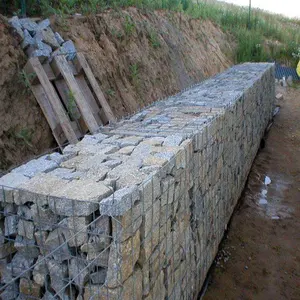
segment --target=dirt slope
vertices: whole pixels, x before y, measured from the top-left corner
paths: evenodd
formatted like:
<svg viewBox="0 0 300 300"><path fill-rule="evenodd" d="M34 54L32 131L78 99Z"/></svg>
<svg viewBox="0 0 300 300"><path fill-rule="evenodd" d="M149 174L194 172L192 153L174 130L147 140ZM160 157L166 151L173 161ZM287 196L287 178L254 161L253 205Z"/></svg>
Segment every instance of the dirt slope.
<svg viewBox="0 0 300 300"><path fill-rule="evenodd" d="M270 132L266 142L266 146L259 154L254 163L244 195L240 201L241 205L234 215L228 235L219 253L220 260L219 267L214 268L211 281L206 294L203 300L249 300L286 299L293 300L300 299L300 158L299 154L300 142L300 89L296 90L290 89L285 95L285 100L281 102L281 110ZM271 178L271 184L267 186L264 183L266 175Z"/></svg>
<svg viewBox="0 0 300 300"><path fill-rule="evenodd" d="M62 32L64 37L72 39L75 43L78 50L86 53L92 68L102 87L114 111L119 117L131 113L155 100L173 94L194 83L217 73L229 67L232 63L233 44L230 37L209 21L193 20L186 16L160 11L155 12L143 13L135 8L130 8L124 11L111 11L92 17L80 17L66 21L56 20L55 26L58 31Z"/></svg>
<svg viewBox="0 0 300 300"><path fill-rule="evenodd" d="M24 81L21 74L22 67L26 62L26 58L22 50L18 44L18 39L12 35L8 26L4 18L0 16L0 176L1 170L5 170L14 164L19 164L33 155L37 155L52 146L54 146L51 132L45 119L33 95L25 88Z"/></svg>
<svg viewBox="0 0 300 300"><path fill-rule="evenodd" d="M155 100L171 95L194 83L217 73L229 67L232 63L234 43L229 35L223 33L219 28L208 21L193 20L185 16L166 12L152 12L144 13L134 8L130 8L126 10L110 11L97 16L66 18L52 18L53 27L66 39L70 39L74 41L78 50L84 52L117 118L134 112ZM46 122L35 100L21 78L21 71L26 59L15 38L10 33L2 17L0 23L0 85L1 89L0 102L0 172L33 156L55 145Z"/></svg>

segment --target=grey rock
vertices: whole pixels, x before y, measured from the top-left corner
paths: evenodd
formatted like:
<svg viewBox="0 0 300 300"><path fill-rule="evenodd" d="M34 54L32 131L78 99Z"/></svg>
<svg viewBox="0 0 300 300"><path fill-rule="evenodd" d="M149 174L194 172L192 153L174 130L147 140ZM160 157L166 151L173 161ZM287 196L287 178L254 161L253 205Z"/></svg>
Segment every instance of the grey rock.
<svg viewBox="0 0 300 300"><path fill-rule="evenodd" d="M85 135L83 139L80 141L80 145L93 145L98 144L103 140L106 138L107 138L107 136L101 133L99 133L95 135Z"/></svg>
<svg viewBox="0 0 300 300"><path fill-rule="evenodd" d="M3 245L5 241L4 231L1 227L3 227L3 223L1 221L0 233L0 245Z"/></svg>
<svg viewBox="0 0 300 300"><path fill-rule="evenodd" d="M108 248L109 245L111 240L110 229L110 221L108 216L100 216L95 220L91 223L89 231L89 237L87 246L91 245L89 249L88 247L87 253L101 252L103 249Z"/></svg>
<svg viewBox="0 0 300 300"><path fill-rule="evenodd" d="M44 19L44 20L38 23L38 30L43 30L50 26L50 20L48 19Z"/></svg>
<svg viewBox="0 0 300 300"><path fill-rule="evenodd" d="M105 167L109 167L108 168L112 169L120 165L121 163L122 165L122 161L118 159L111 159L113 160L109 160L101 164Z"/></svg>
<svg viewBox="0 0 300 300"><path fill-rule="evenodd" d="M22 49L25 50L31 45L34 45L35 44L35 40L34 39L27 30L24 30L24 36L23 40L21 44Z"/></svg>
<svg viewBox="0 0 300 300"><path fill-rule="evenodd" d="M58 226L60 227L67 242L70 247L78 247L87 242L88 238L88 234L87 230L89 222L89 218L87 217L80 217L72 216L74 217L70 217L66 218L60 222Z"/></svg>
<svg viewBox="0 0 300 300"><path fill-rule="evenodd" d="M34 258L29 258L24 255L25 254L20 253L16 253L13 258L10 265L11 270L12 274L14 277L18 277L18 276L30 279L31 273L31 269L30 269L33 264L34 260Z"/></svg>
<svg viewBox="0 0 300 300"><path fill-rule="evenodd" d="M53 213L51 209L46 206L47 207L40 206L36 204L35 204L31 206L32 216L35 228L39 230L52 230L57 224L59 220L59 217Z"/></svg>
<svg viewBox="0 0 300 300"><path fill-rule="evenodd" d="M46 173L58 167L58 164L54 161L48 159L44 156L38 159L32 160L29 162L13 170L12 169L12 173L18 173L31 178L40 173L44 172Z"/></svg>
<svg viewBox="0 0 300 300"><path fill-rule="evenodd" d="M5 236L15 236L17 234L18 228L19 217L16 215L10 215L12 216L7 216L5 219L5 224L4 222L5 228Z"/></svg>
<svg viewBox="0 0 300 300"><path fill-rule="evenodd" d="M49 272L46 261L43 256L39 255L38 259L33 270L33 280L38 284L41 286L44 286L46 281L46 278L49 273Z"/></svg>
<svg viewBox="0 0 300 300"><path fill-rule="evenodd" d="M18 206L17 215L21 218L27 220L32 220L32 217L33 213L31 208L26 205L20 205L22 206Z"/></svg>
<svg viewBox="0 0 300 300"><path fill-rule="evenodd" d="M163 145L164 146L179 146L184 139L182 135L178 134L174 134L176 135L171 135L166 137L164 142Z"/></svg>
<svg viewBox="0 0 300 300"><path fill-rule="evenodd" d="M43 63L48 59L51 57L52 49L51 47L46 44L42 42L39 42L34 45L35 46L30 46L26 51L27 56L30 58L34 57L38 57L41 63Z"/></svg>
<svg viewBox="0 0 300 300"><path fill-rule="evenodd" d="M8 20L8 22L15 30L22 40L24 39L24 32L23 32L21 24L19 18L16 16L12 17L12 18Z"/></svg>
<svg viewBox="0 0 300 300"><path fill-rule="evenodd" d="M59 45L62 45L65 41L64 40L58 32L55 32L54 34L57 42L58 42Z"/></svg>
<svg viewBox="0 0 300 300"><path fill-rule="evenodd" d="M36 231L34 234L36 242L37 246L38 245L40 252L42 255L46 255L47 253L47 249L46 251L45 246L46 240L48 236L48 232L44 231Z"/></svg>
<svg viewBox="0 0 300 300"><path fill-rule="evenodd" d="M25 237L30 240L32 240L34 237L34 226L33 222L22 219L20 219L18 223L18 235Z"/></svg>
<svg viewBox="0 0 300 300"><path fill-rule="evenodd" d="M11 203L6 203L4 207L3 214L4 212L4 216L16 215L17 213L17 206L15 204Z"/></svg>
<svg viewBox="0 0 300 300"><path fill-rule="evenodd" d="M12 241L8 241L8 242L1 245L0 246L0 259L8 257L12 255L13 255L14 252L16 252L16 250L14 246L14 243Z"/></svg>
<svg viewBox="0 0 300 300"><path fill-rule="evenodd" d="M48 45L53 49L56 49L60 47L59 43L58 43L54 33L50 27L47 27L42 30L37 31L35 38L38 41L40 41Z"/></svg>
<svg viewBox="0 0 300 300"><path fill-rule="evenodd" d="M123 242L134 235L135 235L136 231L141 227L142 221L142 203L138 203L135 205L128 211L121 216L112 218L111 223L112 221L112 234L114 241L121 242Z"/></svg>
<svg viewBox="0 0 300 300"><path fill-rule="evenodd" d="M93 284L104 284L106 277L107 273L107 269L104 268L100 268L100 269L93 273L89 276L92 283Z"/></svg>
<svg viewBox="0 0 300 300"><path fill-rule="evenodd" d="M135 184L135 186L124 188L121 189L116 191L113 195L107 198L102 200L100 203L100 211L101 215L117 216L121 216L122 215L131 208L132 208L135 203L135 202L139 200L139 193L138 188Z"/></svg>
<svg viewBox="0 0 300 300"><path fill-rule="evenodd" d="M55 299L55 295L47 290L44 295L43 294L42 300L51 300Z"/></svg>
<svg viewBox="0 0 300 300"><path fill-rule="evenodd" d="M38 25L37 23L33 21L28 18L23 18L25 19L20 19L20 22L22 26L22 28L27 30L32 34L34 34L38 29Z"/></svg>
<svg viewBox="0 0 300 300"><path fill-rule="evenodd" d="M15 249L25 257L28 258L37 258L40 252L36 244L35 245L35 240L29 239L25 237L18 235L15 240L14 245Z"/></svg>
<svg viewBox="0 0 300 300"><path fill-rule="evenodd" d="M11 273L8 267L7 259L5 258L0 260L0 273L1 283L6 283L6 284L11 282L13 278Z"/></svg>
<svg viewBox="0 0 300 300"><path fill-rule="evenodd" d="M67 160L72 158L73 156L74 155L66 154L63 155L57 152L53 152L55 153L52 153L48 155L42 156L47 160L55 161L59 166L62 162L63 162Z"/></svg>
<svg viewBox="0 0 300 300"><path fill-rule="evenodd" d="M88 281L89 269L87 266L87 262L82 259L83 258L75 257L77 258L73 258L70 260L68 268L69 268L69 277L72 279L74 283L78 288L80 292L81 293L84 286L87 281Z"/></svg>
<svg viewBox="0 0 300 300"><path fill-rule="evenodd" d="M67 242L65 240L63 233L63 229L59 228L57 228L49 233L44 246L46 252L49 256L51 254L57 262L61 262L65 260L70 259L71 255Z"/></svg>
<svg viewBox="0 0 300 300"><path fill-rule="evenodd" d="M22 174L16 173L9 173L0 178L0 201L1 201L9 203L13 203L14 201L14 191L13 189L28 181L30 179Z"/></svg>
<svg viewBox="0 0 300 300"><path fill-rule="evenodd" d="M1 299L10 300L12 300L17 299L17 298L19 294L19 287L17 283L15 282L13 282L7 286L0 295L1 297Z"/></svg>
<svg viewBox="0 0 300 300"><path fill-rule="evenodd" d="M66 55L67 60L72 60L76 57L76 51L77 53L74 43L70 40L63 43L60 49L61 53L62 54Z"/></svg>
<svg viewBox="0 0 300 300"><path fill-rule="evenodd" d="M49 206L53 212L60 215L69 216L87 216L91 214L98 209L100 201L111 194L112 190L100 182L96 182L86 179L88 180L82 180L72 181L67 184L59 191L52 193L54 197L50 197L49 202Z"/></svg>
<svg viewBox="0 0 300 300"><path fill-rule="evenodd" d="M137 146L143 139L143 138L135 136L129 136L131 137L126 137L118 140L119 144L122 149L122 147L131 146Z"/></svg>
<svg viewBox="0 0 300 300"><path fill-rule="evenodd" d="M75 173L74 169L62 168L58 168L48 173L54 176L58 177L62 179L69 180L77 180L84 176L85 173L80 171L76 171Z"/></svg>
<svg viewBox="0 0 300 300"><path fill-rule="evenodd" d="M141 112L136 114L130 118L130 121L135 122L139 122L143 121L146 116L147 116L148 112L149 111L143 111Z"/></svg>
<svg viewBox="0 0 300 300"><path fill-rule="evenodd" d="M59 295L63 295L65 291L65 287L67 284L68 280L67 275L68 277L68 270L67 265L56 262L58 261L52 260L48 260L47 262L47 266L49 271L51 284L52 289L57 293L59 293Z"/></svg>
<svg viewBox="0 0 300 300"><path fill-rule="evenodd" d="M96 266L107 267L108 265L109 253L109 249L99 250L96 244L95 243L91 244L88 243L81 246L81 251L85 253L87 253L87 259L91 265L92 266Z"/></svg>
<svg viewBox="0 0 300 300"><path fill-rule="evenodd" d="M48 205L48 198L54 191L59 190L66 186L66 184L68 181L60 179L54 176L48 175L50 174L40 173L39 176L32 177L30 180L19 186L21 189L14 191L14 196L13 200L17 205L21 205L30 202L36 203L40 206Z"/></svg>

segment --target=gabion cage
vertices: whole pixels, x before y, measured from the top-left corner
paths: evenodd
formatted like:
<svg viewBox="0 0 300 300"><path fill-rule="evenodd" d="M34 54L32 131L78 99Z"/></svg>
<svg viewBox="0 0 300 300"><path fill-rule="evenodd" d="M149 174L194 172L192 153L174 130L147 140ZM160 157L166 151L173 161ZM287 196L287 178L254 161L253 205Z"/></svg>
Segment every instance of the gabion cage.
<svg viewBox="0 0 300 300"><path fill-rule="evenodd" d="M112 126L93 136L85 136L79 144L66 146L62 154L54 153L43 156L17 168L1 178L0 257L1 299L196 299L216 254L226 226L242 191L265 129L272 116L274 96L274 68L272 64L244 64L233 68L207 81L166 100L158 102L135 115Z"/></svg>

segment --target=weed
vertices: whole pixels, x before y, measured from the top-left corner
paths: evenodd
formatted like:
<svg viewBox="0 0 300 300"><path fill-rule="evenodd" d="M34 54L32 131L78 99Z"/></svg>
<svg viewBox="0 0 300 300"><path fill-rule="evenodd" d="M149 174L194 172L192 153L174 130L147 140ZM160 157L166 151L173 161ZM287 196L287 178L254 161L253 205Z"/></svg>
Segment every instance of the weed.
<svg viewBox="0 0 300 300"><path fill-rule="evenodd" d="M113 27L110 31L111 35L119 39L121 39L123 35L122 32Z"/></svg>
<svg viewBox="0 0 300 300"><path fill-rule="evenodd" d="M23 70L19 72L19 82L25 87L25 91L24 89L23 93L28 93L30 90L31 81L36 77L36 74L34 73L27 73Z"/></svg>
<svg viewBox="0 0 300 300"><path fill-rule="evenodd" d="M126 36L131 36L135 30L136 26L131 17L127 15L125 17L124 28Z"/></svg>
<svg viewBox="0 0 300 300"><path fill-rule="evenodd" d="M75 100L75 98L72 92L70 91L69 90L68 95L67 110L71 119L74 120L78 119L80 117L78 112L77 107Z"/></svg>
<svg viewBox="0 0 300 300"><path fill-rule="evenodd" d="M274 60L295 66L298 60L294 57L300 44L300 22L278 15L271 14L258 9L252 9L251 23L248 22L249 13L247 8L228 4L216 1L205 1L197 0L196 4L194 0L112 0L44 0L27 0L27 11L28 15L33 15L42 14L43 16L56 15L60 17L62 25L67 26L65 19L66 14L82 13L86 14L93 13L106 9L112 8L119 14L121 14L121 9L131 6L135 6L144 10L162 9L168 11L167 16L173 24L176 16L175 12L180 12L180 18L183 13L192 18L199 19L208 19L219 25L223 30L228 31L236 37L238 44L236 56L236 62L270 60ZM124 30L127 37L131 36L136 29L136 25L130 16L126 15L124 23ZM13 1L9 8L10 12L20 13L20 1ZM151 43L154 48L159 47L159 42L155 34L149 37ZM265 40L279 41L272 47L271 52L264 44Z"/></svg>
<svg viewBox="0 0 300 300"><path fill-rule="evenodd" d="M15 137L22 140L27 146L32 147L33 147L32 142L32 134L33 132L27 128L24 128L19 131L15 133Z"/></svg>
<svg viewBox="0 0 300 300"><path fill-rule="evenodd" d="M138 82L139 78L139 71L138 64L136 63L131 65L130 66L130 77L133 83L136 84Z"/></svg>
<svg viewBox="0 0 300 300"><path fill-rule="evenodd" d="M161 46L158 35L153 29L150 29L149 35L149 39L152 47L155 49L160 47Z"/></svg>
<svg viewBox="0 0 300 300"><path fill-rule="evenodd" d="M106 92L108 96L114 96L115 95L115 91L112 89L108 89Z"/></svg>

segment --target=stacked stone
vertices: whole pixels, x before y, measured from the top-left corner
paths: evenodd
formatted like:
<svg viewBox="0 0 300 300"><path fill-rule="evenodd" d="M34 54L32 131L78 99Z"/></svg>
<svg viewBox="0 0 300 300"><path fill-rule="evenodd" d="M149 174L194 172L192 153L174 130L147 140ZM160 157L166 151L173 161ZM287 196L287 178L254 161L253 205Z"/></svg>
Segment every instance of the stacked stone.
<svg viewBox="0 0 300 300"><path fill-rule="evenodd" d="M0 196L2 208L1 281L3 288L2 298L20 298L28 296L47 299L52 297L76 299L194 299L200 290L208 270L214 258L227 224L242 191L265 129L272 116L274 96L274 68L272 64L244 64L230 69L219 75L178 95L157 103L130 118L117 123L114 127L103 128L101 133L85 137L79 144L66 146L62 154L54 153L29 162L1 178L0 183L3 187Z"/></svg>
<svg viewBox="0 0 300 300"><path fill-rule="evenodd" d="M15 32L19 35L21 42L21 46L29 58L34 57L38 57L42 63L46 61L51 62L54 56L60 55L65 55L68 60L72 60L76 54L76 48L71 40L65 41L58 32L54 32L52 31L49 19L46 19L38 23L29 18L19 19L16 15L9 20L9 24L14 28Z"/></svg>

